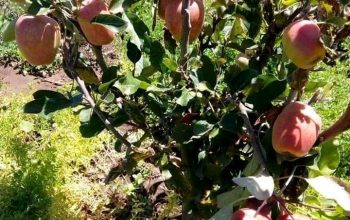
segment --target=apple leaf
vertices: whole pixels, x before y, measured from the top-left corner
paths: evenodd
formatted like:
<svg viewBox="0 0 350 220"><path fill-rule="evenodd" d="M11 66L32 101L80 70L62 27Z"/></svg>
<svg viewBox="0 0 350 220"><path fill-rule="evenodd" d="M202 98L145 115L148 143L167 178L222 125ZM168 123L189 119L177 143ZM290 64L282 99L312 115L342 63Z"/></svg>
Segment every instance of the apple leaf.
<svg viewBox="0 0 350 220"><path fill-rule="evenodd" d="M148 89L146 88L150 85L149 84L145 82L133 77L131 74L127 74L127 76L121 79L114 84L114 86L118 88L124 95L131 95L137 92L138 89Z"/></svg>
<svg viewBox="0 0 350 220"><path fill-rule="evenodd" d="M91 23L103 25L104 26L110 30L116 33L123 31L127 26L127 22L117 16L113 15L105 14L100 14L92 19Z"/></svg>
<svg viewBox="0 0 350 220"><path fill-rule="evenodd" d="M186 107L190 100L192 100L194 98L194 94L187 89L185 87L182 91L182 92L181 96L177 99L176 103L181 106Z"/></svg>
<svg viewBox="0 0 350 220"><path fill-rule="evenodd" d="M217 212L216 213L215 215L210 218L210 220L227 220L231 219L232 214L233 210L232 209L232 205L228 205L222 208Z"/></svg>
<svg viewBox="0 0 350 220"><path fill-rule="evenodd" d="M325 198L334 200L346 211L350 211L350 187L342 181L341 180L334 177L326 176L317 176L319 177L312 178L308 178L304 179L309 183L309 185L313 188Z"/></svg>
<svg viewBox="0 0 350 220"><path fill-rule="evenodd" d="M340 154L338 150L339 142L338 140L330 140L323 144L322 145L319 158L318 159L317 164L320 171L323 175L329 175L333 173L337 168L340 162Z"/></svg>
<svg viewBox="0 0 350 220"><path fill-rule="evenodd" d="M245 199L249 196L250 196L249 192L245 189L241 187L236 187L236 188L232 190L218 195L217 200L217 205L219 208L223 208L229 204L231 204L231 206L237 202L242 200L242 198Z"/></svg>
<svg viewBox="0 0 350 220"><path fill-rule="evenodd" d="M238 185L242 187L246 187L249 192L256 198L260 200L264 200L272 196L274 189L274 181L272 177L263 173L260 174L256 176L242 177L233 178L233 181Z"/></svg>

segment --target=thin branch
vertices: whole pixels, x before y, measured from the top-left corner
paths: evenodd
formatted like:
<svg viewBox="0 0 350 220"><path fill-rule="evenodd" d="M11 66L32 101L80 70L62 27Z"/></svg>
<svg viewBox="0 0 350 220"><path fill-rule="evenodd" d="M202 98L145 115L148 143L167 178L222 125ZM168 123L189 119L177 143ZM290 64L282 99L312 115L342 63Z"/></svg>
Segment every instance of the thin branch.
<svg viewBox="0 0 350 220"><path fill-rule="evenodd" d="M125 139L115 128L111 123L99 109L95 103L95 102L87 89L85 84L83 80L82 80L77 76L76 75L75 79L77 82L81 91L84 95L86 100L89 104L93 110L105 125L113 134L118 139L129 148L133 147L132 146L132 144Z"/></svg>
<svg viewBox="0 0 350 220"><path fill-rule="evenodd" d="M264 157L261 144L257 137L251 124L247 113L246 107L240 102L238 104L238 109L239 107L240 114L243 120L248 133L250 138L251 146L252 144L254 154L260 164L263 169L267 171L267 163L265 157Z"/></svg>
<svg viewBox="0 0 350 220"><path fill-rule="evenodd" d="M93 51L96 57L96 60L102 71L105 72L108 68L108 67L103 56L102 50L102 46L99 46L91 45Z"/></svg>
<svg viewBox="0 0 350 220"><path fill-rule="evenodd" d="M189 8L190 4L190 0L182 0L182 32L180 50L181 48L179 64L181 72L182 72L183 76L186 76L187 68L188 55L189 43L190 29L191 31L190 13Z"/></svg>
<svg viewBox="0 0 350 220"><path fill-rule="evenodd" d="M66 41L63 48L63 56L64 58L63 63L63 67L64 71L76 81L81 91L84 95L86 100L94 111L104 124L108 130L110 130L116 138L117 138L130 149L133 145L125 139L115 128L112 124L99 109L94 100L90 94L83 80L81 80L77 74L74 69L75 64L78 57L78 45L69 43L67 39Z"/></svg>
<svg viewBox="0 0 350 220"><path fill-rule="evenodd" d="M349 129L350 129L350 103L349 103L346 110L338 120L332 125L321 133L318 138L315 145L317 146L318 145L326 141L331 139L345 131Z"/></svg>

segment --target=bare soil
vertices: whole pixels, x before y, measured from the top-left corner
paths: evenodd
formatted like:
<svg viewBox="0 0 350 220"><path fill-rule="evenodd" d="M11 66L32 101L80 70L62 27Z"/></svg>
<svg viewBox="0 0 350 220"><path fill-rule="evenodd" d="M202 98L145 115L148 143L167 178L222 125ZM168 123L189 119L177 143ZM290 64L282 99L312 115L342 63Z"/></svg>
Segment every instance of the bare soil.
<svg viewBox="0 0 350 220"><path fill-rule="evenodd" d="M42 89L49 90L57 90L58 87L70 82L70 79L66 76L64 72L60 70L51 76L45 77L40 77L31 75L27 75L19 74L18 71L13 69L14 68L8 67L0 66L0 94L5 95L24 93L29 91Z"/></svg>

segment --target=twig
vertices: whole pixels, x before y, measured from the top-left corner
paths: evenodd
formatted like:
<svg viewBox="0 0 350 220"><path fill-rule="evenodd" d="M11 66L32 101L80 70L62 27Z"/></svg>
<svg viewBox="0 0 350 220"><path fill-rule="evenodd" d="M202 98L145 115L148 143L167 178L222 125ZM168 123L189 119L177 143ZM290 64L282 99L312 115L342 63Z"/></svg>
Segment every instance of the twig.
<svg viewBox="0 0 350 220"><path fill-rule="evenodd" d="M152 31L154 31L156 26L157 20L157 13L159 9L159 4L160 0L156 0L156 2L155 0L156 4L154 8L154 12L152 22Z"/></svg>
<svg viewBox="0 0 350 220"><path fill-rule="evenodd" d="M267 163L262 151L262 147L260 142L257 137L251 124L247 113L246 107L240 102L238 104L238 109L239 107L240 114L244 122L246 128L250 137L250 141L253 148L253 151L255 156L260 164L262 168L262 169L267 171Z"/></svg>
<svg viewBox="0 0 350 220"><path fill-rule="evenodd" d="M102 46L97 46L91 45L94 53L96 57L96 60L102 71L105 72L108 68L103 56L102 50Z"/></svg>
<svg viewBox="0 0 350 220"><path fill-rule="evenodd" d="M41 81L50 83L57 86L62 86L66 84L62 83L61 83L46 79L41 79Z"/></svg>
<svg viewBox="0 0 350 220"><path fill-rule="evenodd" d="M187 68L188 53L189 45L189 39L191 27L190 16L189 5L190 7L190 0L182 0L182 30L181 41L180 50L181 48L179 64L181 73L184 77L186 76Z"/></svg>
<svg viewBox="0 0 350 220"><path fill-rule="evenodd" d="M345 131L349 129L350 129L350 103L349 103L346 110L338 120L332 125L321 133L318 138L315 145L317 146L318 145L326 141L331 139Z"/></svg>
<svg viewBox="0 0 350 220"><path fill-rule="evenodd" d="M297 168L297 167L296 165L293 169L291 174L287 180L282 188L279 193L281 195L286 189L290 183L294 176L295 172Z"/></svg>
<svg viewBox="0 0 350 220"><path fill-rule="evenodd" d="M81 80L77 75L75 78L78 84L80 89L84 95L86 100L89 104L93 110L105 125L113 134L118 139L129 148L133 147L132 146L130 142L129 142L120 134L119 133L111 123L98 108L86 87L86 86L83 80Z"/></svg>
<svg viewBox="0 0 350 220"><path fill-rule="evenodd" d="M63 48L63 56L64 58L63 63L63 67L64 71L76 81L81 91L84 95L86 100L89 104L93 110L104 124L108 130L110 130L116 138L117 138L130 149L133 145L125 139L115 128L112 124L99 109L94 100L90 94L83 80L81 80L77 74L74 69L75 63L78 57L78 46L75 44L68 43L68 42L67 38Z"/></svg>

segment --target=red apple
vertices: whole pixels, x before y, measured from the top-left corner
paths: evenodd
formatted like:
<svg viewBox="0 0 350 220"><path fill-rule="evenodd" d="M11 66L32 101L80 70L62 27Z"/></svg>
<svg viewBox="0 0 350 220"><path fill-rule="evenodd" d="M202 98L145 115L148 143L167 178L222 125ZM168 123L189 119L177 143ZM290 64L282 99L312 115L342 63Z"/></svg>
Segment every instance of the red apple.
<svg viewBox="0 0 350 220"><path fill-rule="evenodd" d="M301 157L307 154L314 144L319 134L322 125L322 121L320 117L311 106L309 106L301 102L292 102L288 104L278 116L273 126L272 135L272 144L275 151L281 154L286 154L291 155L297 157Z"/></svg>
<svg viewBox="0 0 350 220"><path fill-rule="evenodd" d="M20 51L26 60L33 65L46 65L51 64L54 60L60 46L61 36L59 24L53 19L45 15L31 16L33 15L22 15L17 21L15 27L15 35L17 44Z"/></svg>
<svg viewBox="0 0 350 220"><path fill-rule="evenodd" d="M166 26L170 32L173 36L175 40L179 41L181 39L182 31L182 0L172 0L167 5L165 12L165 18ZM190 16L191 29L189 39L191 43L196 39L197 39L199 35L202 30L204 19L205 9L202 0L191 0L189 8Z"/></svg>
<svg viewBox="0 0 350 220"><path fill-rule="evenodd" d="M271 218L266 215L258 214L257 215L257 211L254 209L246 208L242 208L238 210L237 210L232 216L231 220L271 220Z"/></svg>
<svg viewBox="0 0 350 220"><path fill-rule="evenodd" d="M175 1L173 0L159 0L158 5L158 15L161 19L165 19L165 11L170 1Z"/></svg>
<svg viewBox="0 0 350 220"><path fill-rule="evenodd" d="M320 29L316 23L312 21L308 20L300 20L290 24L283 32L282 41L284 52L289 59L297 66L302 69L310 69L314 67L318 62L324 58L326 51L321 39L321 34Z"/></svg>
<svg viewBox="0 0 350 220"><path fill-rule="evenodd" d="M78 21L83 32L87 39L91 44L99 46L109 44L113 41L115 34L102 25L98 24L92 24L91 21L93 18L100 14L109 14L108 8L105 3L101 0L84 0L78 14Z"/></svg>

